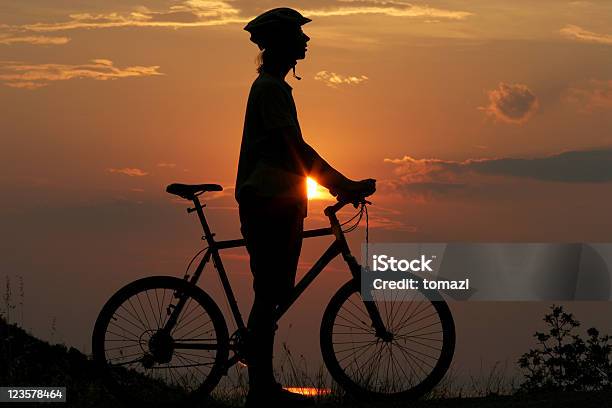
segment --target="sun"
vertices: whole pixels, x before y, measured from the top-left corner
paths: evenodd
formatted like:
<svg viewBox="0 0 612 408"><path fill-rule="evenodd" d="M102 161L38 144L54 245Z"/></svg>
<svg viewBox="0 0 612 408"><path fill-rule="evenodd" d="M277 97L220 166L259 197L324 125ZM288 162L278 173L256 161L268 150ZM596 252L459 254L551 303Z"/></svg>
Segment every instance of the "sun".
<svg viewBox="0 0 612 408"><path fill-rule="evenodd" d="M319 193L317 188L318 186L317 182L313 179L309 177L307 179L307 196L309 200L310 200L314 199L318 197Z"/></svg>
<svg viewBox="0 0 612 408"><path fill-rule="evenodd" d="M307 176L307 196L309 200L317 200L324 199L332 197L328 192L313 179Z"/></svg>

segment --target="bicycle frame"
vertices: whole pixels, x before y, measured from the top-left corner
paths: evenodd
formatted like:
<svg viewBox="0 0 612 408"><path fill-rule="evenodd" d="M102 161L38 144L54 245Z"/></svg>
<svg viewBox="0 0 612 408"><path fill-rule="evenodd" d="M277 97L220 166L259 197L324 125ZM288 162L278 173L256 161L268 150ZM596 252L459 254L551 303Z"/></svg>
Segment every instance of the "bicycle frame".
<svg viewBox="0 0 612 408"><path fill-rule="evenodd" d="M329 218L331 226L327 228L312 229L303 232L303 238L307 238L334 235L335 239L327 249L304 276L297 283L292 294L286 302L277 308L275 322L280 319L322 271L336 256L341 255L349 267L353 279L360 280L361 266L351 252L335 212L347 203L337 203L325 209L325 215ZM246 327L238 306L236 299L219 253L220 250L247 246L244 239L216 241L205 217L203 209L206 205L201 203L197 195L193 198L194 208L187 209L187 213L196 212L200 221L208 247L193 275L184 277L192 284L196 285L199 278L208 262L212 259L213 265L217 271L239 333L245 331ZM387 333L377 308L373 302L363 301L372 319L373 326L376 330L377 335L383 336ZM166 324L165 329L173 327L186 301L183 296L173 310L171 315ZM174 348L213 349L214 346L191 344L175 343ZM238 355L234 354L228 361L227 368L238 362Z"/></svg>

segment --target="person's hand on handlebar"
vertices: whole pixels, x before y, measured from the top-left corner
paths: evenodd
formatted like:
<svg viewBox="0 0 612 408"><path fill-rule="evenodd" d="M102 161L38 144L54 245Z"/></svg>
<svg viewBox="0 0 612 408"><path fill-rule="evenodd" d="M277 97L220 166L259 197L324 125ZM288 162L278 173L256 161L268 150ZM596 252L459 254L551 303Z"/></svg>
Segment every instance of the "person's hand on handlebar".
<svg viewBox="0 0 612 408"><path fill-rule="evenodd" d="M360 200L372 194L376 191L376 179L366 179L358 181L355 181L347 179L342 185L330 190L330 193L336 197L340 201L351 201L351 202Z"/></svg>

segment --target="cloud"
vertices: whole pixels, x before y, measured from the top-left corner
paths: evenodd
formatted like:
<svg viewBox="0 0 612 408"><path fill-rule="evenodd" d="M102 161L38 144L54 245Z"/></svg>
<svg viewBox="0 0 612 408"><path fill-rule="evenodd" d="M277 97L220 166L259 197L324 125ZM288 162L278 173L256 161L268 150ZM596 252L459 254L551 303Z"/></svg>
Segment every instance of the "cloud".
<svg viewBox="0 0 612 408"><path fill-rule="evenodd" d="M187 0L160 11L142 7L140 7L134 11L125 13L113 12L95 14L86 12L71 14L67 21L48 23L38 23L22 25L20 29L38 32L45 32L84 29L117 28L122 27L167 27L172 28L195 27L221 25L233 23L244 23L250 18L240 17L240 10L228 1L202 0Z"/></svg>
<svg viewBox="0 0 612 408"><path fill-rule="evenodd" d="M567 25L560 30L560 34L567 38L576 40L580 41L612 45L612 34L601 34L586 30L578 26L574 25Z"/></svg>
<svg viewBox="0 0 612 408"><path fill-rule="evenodd" d="M356 85L368 80L368 77L364 75L354 76L346 76L332 72L326 71L319 71L314 77L315 80L321 81L325 83L328 87L336 88L341 85Z"/></svg>
<svg viewBox="0 0 612 408"><path fill-rule="evenodd" d="M141 169L137 168L110 168L106 170L110 173L114 173L126 175L132 177L142 177L148 175L148 173Z"/></svg>
<svg viewBox="0 0 612 408"><path fill-rule="evenodd" d="M112 61L104 59L95 59L86 64L78 65L56 64L29 64L21 62L11 61L0 61L0 81L7 86L16 88L35 89L48 85L49 82L56 81L63 81L73 79L115 80L120 78L164 75L158 71L159 66L134 66L123 68L115 67Z"/></svg>
<svg viewBox="0 0 612 408"><path fill-rule="evenodd" d="M569 4L572 7L588 7L593 6L593 2L589 1L570 1Z"/></svg>
<svg viewBox="0 0 612 408"><path fill-rule="evenodd" d="M62 36L63 37L56 37L37 35L26 35L16 36L5 34L0 33L0 44L5 45L21 44L40 45L63 45L69 42L70 38Z"/></svg>
<svg viewBox="0 0 612 408"><path fill-rule="evenodd" d="M377 14L395 17L421 17L433 19L463 20L474 14L470 12L443 9L426 6L415 5L401 1L347 1L345 0L334 6L320 9L311 9L302 11L305 15L317 17L344 16ZM343 5L342 3L351 4L349 5Z"/></svg>
<svg viewBox="0 0 612 408"><path fill-rule="evenodd" d="M161 163L157 163L156 166L162 168L175 168L177 164L173 163L159 162Z"/></svg>
<svg viewBox="0 0 612 408"><path fill-rule="evenodd" d="M387 188L404 194L418 201L424 201L454 195L467 195L475 191L485 189L489 186L499 186L506 182L528 179L543 182L570 183L612 183L612 148L580 151L569 151L549 156L530 158L487 158L458 161L435 159L416 159L406 155L400 159L387 159L383 160L396 166L394 171L398 178L387 182Z"/></svg>
<svg viewBox="0 0 612 408"><path fill-rule="evenodd" d="M577 105L579 110L584 113L590 113L598 111L612 110L612 80L603 81L601 80L590 80L585 84L569 88L564 97L565 102Z"/></svg>
<svg viewBox="0 0 612 408"><path fill-rule="evenodd" d="M16 29L37 32L48 32L81 29L93 29L127 27L161 27L176 28L214 26L237 23L244 24L256 16L246 14L244 8L252 8L251 4L243 1L239 9L239 2L212 0L183 0L163 9L152 9L142 6L133 9L127 12L110 11L103 13L96 13L84 12L70 14L65 21L27 24L11 28ZM326 2L321 6L317 6L307 10L302 10L302 14L312 17L328 17L378 14L394 17L423 18L430 20L463 20L474 14L466 11L452 10L416 5L402 1L351 1L341 0L334 2Z"/></svg>
<svg viewBox="0 0 612 408"><path fill-rule="evenodd" d="M513 124L521 124L526 122L537 110L539 106L538 100L534 93L524 84L509 84L501 82L496 89L488 91L489 105L485 107L479 107L478 109L482 110L488 115L497 120Z"/></svg>
<svg viewBox="0 0 612 408"><path fill-rule="evenodd" d="M37 83L29 81L20 81L18 82L9 82L5 83L5 85L13 88L33 90L41 88L47 85L46 83ZM1 80L1 76L0 74L0 78Z"/></svg>

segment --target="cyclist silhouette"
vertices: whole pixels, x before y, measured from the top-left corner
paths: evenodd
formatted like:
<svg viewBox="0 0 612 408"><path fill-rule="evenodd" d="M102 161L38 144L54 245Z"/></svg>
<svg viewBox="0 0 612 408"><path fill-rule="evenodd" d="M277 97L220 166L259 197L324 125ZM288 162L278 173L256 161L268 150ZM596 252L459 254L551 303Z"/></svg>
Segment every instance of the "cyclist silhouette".
<svg viewBox="0 0 612 408"><path fill-rule="evenodd" d="M277 8L265 12L248 23L244 29L251 34L250 38L261 50L258 74L251 87L247 104L236 183L235 196L238 203L242 234L249 254L255 295L248 323L247 356L250 389L247 398L246 406L305 405L312 403L312 399L283 390L274 378L272 361L275 327L274 316L276 307L287 299L294 286L298 260L301 250L304 219L307 215L307 190L306 177L311 176L339 197L367 196L375 192L375 179L356 181L348 179L326 162L302 137L291 87L284 81L287 74L292 68L294 77L296 61L305 58L309 38L302 30L301 26L312 21L291 8Z"/></svg>

